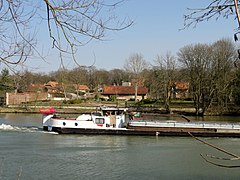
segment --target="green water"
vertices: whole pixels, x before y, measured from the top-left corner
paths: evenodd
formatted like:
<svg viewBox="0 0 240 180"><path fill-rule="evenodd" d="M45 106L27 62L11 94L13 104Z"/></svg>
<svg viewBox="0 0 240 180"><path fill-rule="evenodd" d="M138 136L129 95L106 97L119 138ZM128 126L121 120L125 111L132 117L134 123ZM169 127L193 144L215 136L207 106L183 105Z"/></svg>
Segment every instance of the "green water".
<svg viewBox="0 0 240 180"><path fill-rule="evenodd" d="M201 158L200 154L210 154L223 157L230 157L197 141L190 137L184 137L126 136L59 135L41 131L41 116L34 114L0 114L0 179L3 180L21 179L25 180L40 179L49 179L53 180L58 179L118 179L196 179L239 179L240 175L240 168L229 169L215 166L206 162ZM226 149L236 154L240 155L240 139L234 138L203 138L211 143ZM240 165L240 160L236 161L226 161L220 160L219 163L234 165Z"/></svg>

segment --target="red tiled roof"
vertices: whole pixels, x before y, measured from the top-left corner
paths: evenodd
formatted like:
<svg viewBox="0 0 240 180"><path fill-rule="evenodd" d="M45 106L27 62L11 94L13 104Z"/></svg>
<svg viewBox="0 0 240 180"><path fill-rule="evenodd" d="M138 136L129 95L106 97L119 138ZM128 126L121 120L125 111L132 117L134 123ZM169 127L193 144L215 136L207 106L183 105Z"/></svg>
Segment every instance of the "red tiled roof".
<svg viewBox="0 0 240 180"><path fill-rule="evenodd" d="M30 84L27 88L28 91L35 91L42 90L46 87L42 84Z"/></svg>
<svg viewBox="0 0 240 180"><path fill-rule="evenodd" d="M59 83L55 81L50 81L46 84L45 85L45 86L49 86L54 87L59 86Z"/></svg>
<svg viewBox="0 0 240 180"><path fill-rule="evenodd" d="M90 90L88 86L86 85L78 85L78 90L82 90L89 91ZM75 88L77 88L77 85L74 85Z"/></svg>
<svg viewBox="0 0 240 180"><path fill-rule="evenodd" d="M102 95L134 95L135 93L135 87L133 86L104 86ZM148 88L142 87L138 87L138 89L137 94L140 95L146 95L148 91Z"/></svg>
<svg viewBox="0 0 240 180"><path fill-rule="evenodd" d="M175 82L176 88L178 90L188 90L189 88L189 83L187 82Z"/></svg>

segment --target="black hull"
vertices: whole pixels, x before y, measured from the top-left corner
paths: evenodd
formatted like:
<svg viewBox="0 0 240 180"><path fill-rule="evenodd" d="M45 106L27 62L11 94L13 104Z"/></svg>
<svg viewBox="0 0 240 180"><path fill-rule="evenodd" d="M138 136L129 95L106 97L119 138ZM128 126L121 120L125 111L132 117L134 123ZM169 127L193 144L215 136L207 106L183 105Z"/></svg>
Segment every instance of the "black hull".
<svg viewBox="0 0 240 180"><path fill-rule="evenodd" d="M164 128L158 129L150 129L152 128L146 129L137 129L139 128L133 129L102 129L74 128L70 128L52 127L51 131L56 132L60 134L82 134L103 135L128 135L149 136L179 136L183 137L190 136L188 132L191 132L192 135L199 137L233 137L238 138L240 137L240 133L232 132L218 132L214 129L205 129L201 131L197 130L179 129L169 130ZM42 129L47 130L49 128L45 127Z"/></svg>
<svg viewBox="0 0 240 180"><path fill-rule="evenodd" d="M43 129L44 131L48 131L48 127L47 126L43 126Z"/></svg>

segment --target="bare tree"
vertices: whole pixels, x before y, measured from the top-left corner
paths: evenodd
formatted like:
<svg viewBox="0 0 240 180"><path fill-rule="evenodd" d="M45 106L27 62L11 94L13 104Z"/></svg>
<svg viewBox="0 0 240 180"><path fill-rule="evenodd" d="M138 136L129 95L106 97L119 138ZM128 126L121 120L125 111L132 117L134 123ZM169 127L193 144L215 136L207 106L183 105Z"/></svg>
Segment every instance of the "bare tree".
<svg viewBox="0 0 240 180"><path fill-rule="evenodd" d="M52 47L57 49L62 53L70 54L76 63L77 63L75 56L78 47L84 45L92 40L103 40L107 31L119 31L131 26L132 21L127 18L121 19L115 15L115 8L123 3L123 1L111 1L111 5L104 0L38 0L34 1L14 0L16 1L8 0L0 0L0 41L1 39L0 48L0 61L7 65L12 64L21 64L31 55L36 54L41 57L44 58L36 47L36 43L38 39L37 28L42 29L44 24L48 30L49 36L52 40ZM38 27L36 22L41 23Z"/></svg>
<svg viewBox="0 0 240 180"><path fill-rule="evenodd" d="M233 65L236 55L235 47L231 41L226 39L222 39L210 45L204 44L199 44L186 46L180 50L178 54L179 60L184 66L188 71L188 77L190 84L190 92L193 98L197 115L198 114L204 114L205 111L214 104L215 113L222 113L227 106L230 101L232 92L231 87L233 83L234 77Z"/></svg>
<svg viewBox="0 0 240 180"><path fill-rule="evenodd" d="M210 103L210 100L213 95L213 87L212 80L209 76L210 71L211 67L212 50L209 45L205 44L198 44L194 45L189 45L184 47L179 50L178 55L178 59L188 70L188 77L190 84L190 92L192 95L197 115L204 114L205 111L208 107Z"/></svg>
<svg viewBox="0 0 240 180"><path fill-rule="evenodd" d="M185 21L184 27L195 26L199 23L214 18L217 20L218 19L221 17L226 18L226 19L230 17L231 16L237 17L238 23L240 22L239 17L239 13L238 0L212 0L204 7L193 8L189 8L187 9L191 12L183 17Z"/></svg>
<svg viewBox="0 0 240 180"><path fill-rule="evenodd" d="M130 26L133 22L128 19L125 19L121 21L115 20L117 19L115 15L111 13L114 8L124 1L111 2L113 3L108 4L103 0L66 0L62 1L50 0L44 0L46 7L49 34L53 41L53 46L63 52L70 51L76 63L77 63L76 59L74 55L76 51L75 47L84 45L93 39L102 40L105 36L105 32L108 30L113 31L117 31L122 30ZM110 15L103 19L103 14L106 12ZM61 43L61 39L65 40L66 44L62 44ZM117 22L113 26L111 24ZM61 46L65 45L65 49Z"/></svg>
<svg viewBox="0 0 240 180"><path fill-rule="evenodd" d="M110 70L109 74L110 78L109 76L110 80L109 85L115 84L117 85L121 85L123 81L128 81L128 73L125 71L121 69L113 69L111 70Z"/></svg>
<svg viewBox="0 0 240 180"><path fill-rule="evenodd" d="M29 33L30 27L26 23L30 21L31 17L35 15L35 11L31 9L27 8L27 6L24 2L16 1L5 0L1 0L0 3L0 35L0 62L4 64L10 68L15 66L15 65L24 63L28 57L32 54L32 49L36 46L36 42L34 38L35 32Z"/></svg>
<svg viewBox="0 0 240 180"><path fill-rule="evenodd" d="M59 84L59 90L63 92L65 100L67 99L67 94L69 91L68 92L69 88L68 83L70 78L69 75L69 70L68 70L64 68L60 68L56 73L55 71L55 78ZM70 89L72 89L71 86Z"/></svg>
<svg viewBox="0 0 240 180"><path fill-rule="evenodd" d="M126 61L124 65L124 69L128 71L134 73L132 74L138 75L145 69L146 69L148 65L147 66L147 62L144 59L142 54L137 53L130 55L130 56Z"/></svg>
<svg viewBox="0 0 240 180"><path fill-rule="evenodd" d="M128 72L129 72L133 75L135 88L135 101L137 101L137 97L138 85L141 79L143 70L148 68L148 65L146 61L141 54L135 53L136 54L132 54L126 61L124 65L124 69Z"/></svg>
<svg viewBox="0 0 240 180"><path fill-rule="evenodd" d="M79 86L82 85L87 85L87 77L88 73L86 72L88 72L87 68L83 67L79 67L75 68L69 72L69 76L70 76L68 84L69 83L73 83L74 85L75 90L77 94L77 100L79 97Z"/></svg>
<svg viewBox="0 0 240 180"><path fill-rule="evenodd" d="M233 42L228 39L222 39L212 44L213 54L212 53L213 58L211 74L210 78L214 79L213 80L213 84L211 84L215 87L214 92L214 98L216 102L217 106L217 107L214 108L220 113L225 111L223 110L227 108L230 101L232 93L231 86L233 82L234 78L233 74L235 73L233 66L234 62L236 58L236 49L233 43Z"/></svg>
<svg viewBox="0 0 240 180"><path fill-rule="evenodd" d="M176 65L176 60L174 56L169 52L168 52L163 56L158 56L156 60L157 70L158 68L159 79L156 81L160 81L161 86L162 84L163 96L165 107L167 112L171 113L170 102L172 94L173 93L172 90L175 79Z"/></svg>

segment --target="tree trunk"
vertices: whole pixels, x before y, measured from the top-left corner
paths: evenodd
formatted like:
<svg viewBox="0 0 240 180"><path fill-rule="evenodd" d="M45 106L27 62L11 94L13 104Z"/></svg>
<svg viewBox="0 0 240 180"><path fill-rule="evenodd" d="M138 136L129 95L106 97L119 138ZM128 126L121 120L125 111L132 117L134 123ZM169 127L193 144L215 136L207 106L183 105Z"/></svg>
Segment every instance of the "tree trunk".
<svg viewBox="0 0 240 180"><path fill-rule="evenodd" d="M137 95L138 89L138 83L136 81L135 86L135 102L137 102L137 98L138 94Z"/></svg>

